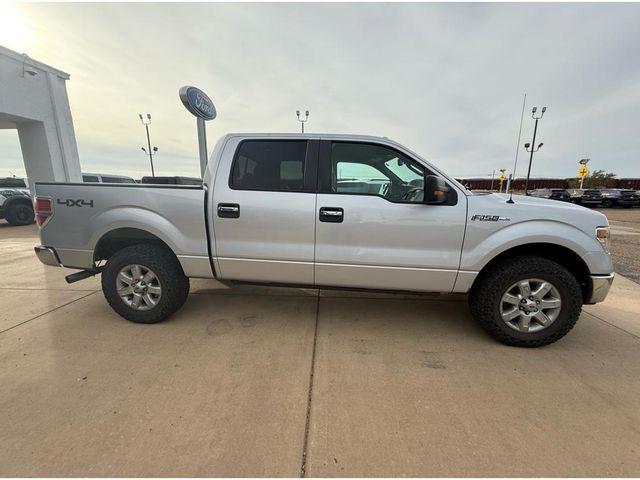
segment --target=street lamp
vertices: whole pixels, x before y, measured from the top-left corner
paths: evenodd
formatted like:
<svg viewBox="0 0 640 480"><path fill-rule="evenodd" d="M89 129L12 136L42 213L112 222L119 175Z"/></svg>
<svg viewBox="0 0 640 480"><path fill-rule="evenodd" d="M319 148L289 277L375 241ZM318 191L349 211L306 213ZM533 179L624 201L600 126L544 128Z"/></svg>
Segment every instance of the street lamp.
<svg viewBox="0 0 640 480"><path fill-rule="evenodd" d="M296 115L298 119L298 120L301 124L301 130L303 134L304 132L304 123L308 121L309 114L309 110L306 110L305 112L305 116L304 120L300 118L300 110L296 110Z"/></svg>
<svg viewBox="0 0 640 480"><path fill-rule="evenodd" d="M525 195L528 195L528 187L533 156L533 153L538 151L543 145L541 142L536 149L535 147L534 149L537 130L538 122L543 116L546 111L547 107L542 107L540 116L536 116L537 107L533 107L532 112L532 117L535 121L534 131L533 136L532 143L525 143L525 150L530 153L530 158L526 180L525 185ZM531 146L531 149L528 148Z"/></svg>
<svg viewBox="0 0 640 480"><path fill-rule="evenodd" d="M140 122L145 126L147 139L148 143L148 150L141 146L142 151L149 155L152 176L155 176L154 171L153 160L153 156L158 152L158 146L151 147L150 141L149 126L151 123L151 114L146 114L147 121L145 120L142 114L139 114Z"/></svg>

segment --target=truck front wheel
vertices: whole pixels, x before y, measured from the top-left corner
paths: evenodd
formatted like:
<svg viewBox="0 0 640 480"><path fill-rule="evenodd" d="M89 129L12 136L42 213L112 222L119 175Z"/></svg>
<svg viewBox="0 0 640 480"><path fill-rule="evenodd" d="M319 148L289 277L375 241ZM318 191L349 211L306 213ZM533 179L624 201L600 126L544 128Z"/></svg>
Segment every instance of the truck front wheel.
<svg viewBox="0 0 640 480"><path fill-rule="evenodd" d="M555 342L568 333L575 324L581 312L582 296L580 287L574 276L564 267L552 261L537 256L519 256L499 263L480 275L470 293L469 298L470 307L473 315L490 335L504 344L523 347L539 347Z"/></svg>
<svg viewBox="0 0 640 480"><path fill-rule="evenodd" d="M105 298L114 310L125 319L138 323L157 323L169 317L183 305L187 298L189 290L189 279L185 276L181 266L174 254L162 246L151 244L139 244L121 249L109 259L102 272L102 287Z"/></svg>

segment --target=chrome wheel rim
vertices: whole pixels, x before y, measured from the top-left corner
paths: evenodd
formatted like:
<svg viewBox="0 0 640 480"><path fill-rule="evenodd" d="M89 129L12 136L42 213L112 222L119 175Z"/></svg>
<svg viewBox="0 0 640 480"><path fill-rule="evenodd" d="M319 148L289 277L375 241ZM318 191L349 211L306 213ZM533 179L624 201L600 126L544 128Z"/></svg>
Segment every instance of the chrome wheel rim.
<svg viewBox="0 0 640 480"><path fill-rule="evenodd" d="M541 279L534 278L520 280L509 287L501 298L500 309L501 319L511 328L522 333L534 333L547 328L556 320L561 310L562 303L560 295L556 287L551 282Z"/></svg>
<svg viewBox="0 0 640 480"><path fill-rule="evenodd" d="M121 269L116 278L116 285L117 293L125 304L134 310L145 311L152 309L158 304L162 295L162 288L159 280L155 273L150 269L142 265L134 264L128 265Z"/></svg>

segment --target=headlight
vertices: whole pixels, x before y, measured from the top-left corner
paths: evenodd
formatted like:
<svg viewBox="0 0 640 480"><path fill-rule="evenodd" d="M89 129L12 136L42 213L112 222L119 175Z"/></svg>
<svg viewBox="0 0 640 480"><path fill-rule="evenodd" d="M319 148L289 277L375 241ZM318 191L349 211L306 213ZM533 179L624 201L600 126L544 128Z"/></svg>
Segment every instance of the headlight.
<svg viewBox="0 0 640 480"><path fill-rule="evenodd" d="M597 227L596 230L596 238L601 244L604 250L609 253L610 237L610 227Z"/></svg>

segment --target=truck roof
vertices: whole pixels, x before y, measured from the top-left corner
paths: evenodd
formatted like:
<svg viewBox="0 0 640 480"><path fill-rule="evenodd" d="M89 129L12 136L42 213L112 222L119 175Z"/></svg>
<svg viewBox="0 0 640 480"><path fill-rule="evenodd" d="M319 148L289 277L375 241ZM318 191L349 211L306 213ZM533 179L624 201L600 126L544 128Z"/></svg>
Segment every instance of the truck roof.
<svg viewBox="0 0 640 480"><path fill-rule="evenodd" d="M377 136L357 134L347 134L325 133L309 133L281 132L283 133L273 132L269 133L263 132L235 132L225 135L227 136L258 137L279 137L277 138L287 137L305 139L332 138L345 139L359 139L373 141L391 141L390 138Z"/></svg>

